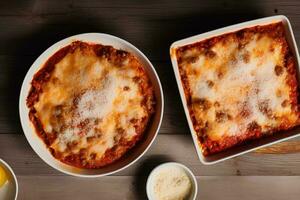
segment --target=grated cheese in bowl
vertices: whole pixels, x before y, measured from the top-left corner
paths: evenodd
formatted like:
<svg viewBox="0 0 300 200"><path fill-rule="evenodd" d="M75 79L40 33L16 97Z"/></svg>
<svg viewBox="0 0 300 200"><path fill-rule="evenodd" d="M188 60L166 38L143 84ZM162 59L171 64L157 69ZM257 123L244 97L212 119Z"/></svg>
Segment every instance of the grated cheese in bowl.
<svg viewBox="0 0 300 200"><path fill-rule="evenodd" d="M189 169L182 165L177 163L166 163L159 166L153 170L148 179L147 184L147 193L150 200L190 200L195 198L197 190L197 187L195 179L192 173Z"/></svg>

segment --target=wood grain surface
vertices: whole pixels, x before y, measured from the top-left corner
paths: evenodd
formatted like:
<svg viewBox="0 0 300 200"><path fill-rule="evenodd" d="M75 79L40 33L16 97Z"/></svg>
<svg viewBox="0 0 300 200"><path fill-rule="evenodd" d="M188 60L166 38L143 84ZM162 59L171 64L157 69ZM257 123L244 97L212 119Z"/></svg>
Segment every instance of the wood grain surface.
<svg viewBox="0 0 300 200"><path fill-rule="evenodd" d="M294 139L261 149L251 153L214 165L202 165L197 158L180 100L169 57L169 48L172 42L190 36L225 26L257 18L279 14L287 15L292 24L297 43L300 44L300 0L269 0L245 1L223 0L188 0L184 1L176 0L121 0L113 1L89 0L85 1L65 0L54 0L50 1L32 0L19 1L11 0L9 1L0 1L0 93L0 157L7 161L14 169L19 180L20 192L18 199L32 200L69 199L75 200L84 199L146 199L145 192L145 183L147 176L154 167L163 162L170 161L180 162L188 166L196 174L199 187L199 193L197 199L279 199L299 200L300 192L300 139ZM36 58L46 49L54 43L64 38L72 35L87 32L98 32L111 34L123 38L136 46L149 57L160 77L165 95L165 110L163 122L158 137L148 152L134 165L114 175L95 179L82 179L65 175L53 169L46 164L36 155L27 142L25 138L19 122L18 105L19 94L22 81L27 71Z"/></svg>

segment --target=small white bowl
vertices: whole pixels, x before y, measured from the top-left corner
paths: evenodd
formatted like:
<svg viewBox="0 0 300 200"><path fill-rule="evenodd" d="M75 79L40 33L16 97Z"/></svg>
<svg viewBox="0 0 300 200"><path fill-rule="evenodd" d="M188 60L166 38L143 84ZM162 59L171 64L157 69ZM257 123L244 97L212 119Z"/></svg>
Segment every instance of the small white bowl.
<svg viewBox="0 0 300 200"><path fill-rule="evenodd" d="M9 198L7 200L17 199L18 191L18 182L16 176L13 171L11 167L4 161L1 158L0 161L0 167L3 167L8 174L10 180L9 181L11 182L9 187L12 187L8 189L11 191L11 194L9 194Z"/></svg>
<svg viewBox="0 0 300 200"><path fill-rule="evenodd" d="M150 147L156 137L161 124L163 114L164 102L162 87L158 76L152 64L144 54L134 46L127 41L111 35L99 33L86 33L69 37L56 43L43 52L31 66L24 79L21 89L19 101L19 111L22 127L27 140L39 157L49 165L57 170L67 174L79 177L99 177L115 173L131 165L139 159ZM112 46L117 49L121 49L131 53L137 57L144 67L153 85L156 99L156 111L150 123L148 128L144 134L144 138L126 154L112 164L96 169L84 169L78 168L62 163L53 157L42 140L36 133L34 128L28 116L29 110L26 104L26 99L31 87L31 82L34 75L55 52L77 40Z"/></svg>
<svg viewBox="0 0 300 200"><path fill-rule="evenodd" d="M196 180L195 176L191 170L184 165L180 163L174 162L168 162L159 165L153 169L148 177L146 185L146 192L149 200L156 200L154 196L153 187L155 175L162 169L164 168L173 167L175 166L180 168L183 169L189 178L191 182L192 186L192 188L189 199L187 200L195 200L197 195L198 189L197 181Z"/></svg>

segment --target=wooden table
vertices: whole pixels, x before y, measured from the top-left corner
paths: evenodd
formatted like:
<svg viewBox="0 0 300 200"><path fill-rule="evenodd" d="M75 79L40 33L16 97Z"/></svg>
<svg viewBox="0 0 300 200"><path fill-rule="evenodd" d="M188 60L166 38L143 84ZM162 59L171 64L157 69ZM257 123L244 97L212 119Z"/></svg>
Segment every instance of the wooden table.
<svg viewBox="0 0 300 200"><path fill-rule="evenodd" d="M289 17L293 26L296 39L300 45L300 1L295 0L238 1L196 1L155 0L149 1L142 0L128 1L104 1L90 0L85 2L65 0L45 1L36 0L18 1L0 1L0 87L1 91L0 100L0 157L7 161L15 171L20 184L19 199L37 200L68 199L76 200L83 199L108 199L112 200L129 199L146 199L145 192L145 181L151 169L160 163L167 161L176 161L187 165L196 174L199 187L198 199L202 200L217 199L263 199L300 199L300 139L291 140L211 166L205 166L200 163L195 152L177 89L169 57L169 46L173 41L235 23L266 16L278 14L283 14ZM43 162L33 151L26 140L20 125L18 113L18 101L20 87L25 74L37 56L54 43L68 36L87 32L99 32L112 34L127 40L135 45L147 55L154 65L161 79L165 95L165 110L163 123L158 136L150 150L134 165L116 174L102 178L90 179L83 179L65 175L53 169Z"/></svg>

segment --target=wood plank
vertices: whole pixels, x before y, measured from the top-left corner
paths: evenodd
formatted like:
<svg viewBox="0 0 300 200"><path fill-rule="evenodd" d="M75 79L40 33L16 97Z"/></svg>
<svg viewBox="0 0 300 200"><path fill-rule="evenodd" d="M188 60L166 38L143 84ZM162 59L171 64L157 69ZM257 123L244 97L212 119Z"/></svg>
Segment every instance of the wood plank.
<svg viewBox="0 0 300 200"><path fill-rule="evenodd" d="M54 176L18 176L20 190L19 194L20 200L24 200L41 199L45 200L60 199L66 199L79 200L88 198L89 200L98 199L120 200L121 199L127 200L142 199L146 199L145 186L147 177L133 177L129 176L119 177L111 176L94 179L85 179L68 176L64 177ZM291 199L299 199L300 191L300 176L291 177L287 176L279 177L258 176L244 177L234 177L230 176L224 177L216 177L198 176L197 180L199 188L197 199L214 200L218 199L227 200L244 198L242 200L263 200L270 199L274 200Z"/></svg>
<svg viewBox="0 0 300 200"><path fill-rule="evenodd" d="M0 1L0 15L17 15L21 16L22 15L27 15L31 13L32 13L32 9L34 5L35 0L19 1L12 0L10 1Z"/></svg>
<svg viewBox="0 0 300 200"><path fill-rule="evenodd" d="M198 3L197 1L185 2L176 2L166 1L163 3L152 2L154 3L122 2L114 4L107 2L98 1L65 3L61 5L59 1L55 3L39 1L34 2L28 10L25 15L8 13L0 17L0 27L4 27L0 34L0 54L29 55L38 55L47 47L59 40L71 35L86 32L103 32L112 34L123 38L131 42L141 49L152 60L169 60L168 49L171 43L179 39L243 21L276 14L283 14L288 16L291 20L295 33L296 39L300 38L300 18L296 7L300 5L299 1L293 0L281 2L265 1L261 3L254 3L248 4L242 1L236 3L229 1L220 2L222 6L218 3ZM201 22L201 25L190 25L196 22ZM10 12L9 9L3 9L4 12ZM110 12L113 8L114 12Z"/></svg>
<svg viewBox="0 0 300 200"><path fill-rule="evenodd" d="M228 0L222 1L207 1L204 3L199 4L199 1L195 0L181 1L171 1L171 0L160 2L162 1L125 1L119 0L112 2L108 0L97 1L97 0L76 1L68 0L63 1L57 0L46 1L40 0L20 2L17 3L13 0L6 2L1 2L0 7L1 15L15 15L22 16L38 14L45 15L62 14L76 11L77 10L92 9L96 10L115 9L115 13L109 13L109 15L126 11L124 14L129 14L129 10L131 15L136 14L140 14L144 15L155 14L161 16L168 15L164 12L167 8L169 14L188 13L201 9L206 10L221 10L224 12L244 12L251 8L270 10L275 13L286 10L290 12L296 11L295 7L299 5L299 1L295 0L276 1L272 0L256 1L250 3L243 1L232 1ZM273 10L277 7L277 11Z"/></svg>
<svg viewBox="0 0 300 200"><path fill-rule="evenodd" d="M150 150L137 162L130 167L116 174L118 176L136 175L140 176L150 172L155 166L163 162L172 161L180 162L188 166L196 175L215 176L229 176L236 175L240 176L267 175L282 175L300 175L300 159L299 161L300 151L290 153L277 151L275 155L273 151L266 151L258 153L254 152L213 165L202 165L198 159L192 141L190 134L180 135L163 135L159 134ZM63 175L63 174L51 168L36 155L30 147L23 135L7 134L0 134L0 157L9 162L18 175ZM296 138L284 143L285 146L299 144L300 138ZM281 150L282 148L282 144L273 145L274 150L278 145Z"/></svg>
<svg viewBox="0 0 300 200"><path fill-rule="evenodd" d="M297 141L285 141L271 146L256 150L255 152L258 153L272 154L276 154L280 153L281 154L298 153L300 152L300 140L295 140Z"/></svg>

